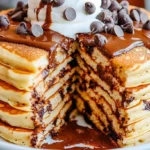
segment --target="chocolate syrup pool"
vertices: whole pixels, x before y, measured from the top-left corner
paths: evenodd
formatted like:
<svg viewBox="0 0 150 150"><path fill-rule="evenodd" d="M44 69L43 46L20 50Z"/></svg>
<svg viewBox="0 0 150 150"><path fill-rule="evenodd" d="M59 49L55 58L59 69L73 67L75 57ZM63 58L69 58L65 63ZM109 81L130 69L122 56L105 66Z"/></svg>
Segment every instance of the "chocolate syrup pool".
<svg viewBox="0 0 150 150"><path fill-rule="evenodd" d="M108 137L107 137L98 131L97 129L79 125L76 120L69 122L68 125L64 126L61 130L58 135L55 136L51 139L53 140L52 144L44 144L42 148L47 149L63 149L80 150L97 149L101 150L102 149L108 149L117 148L111 142Z"/></svg>

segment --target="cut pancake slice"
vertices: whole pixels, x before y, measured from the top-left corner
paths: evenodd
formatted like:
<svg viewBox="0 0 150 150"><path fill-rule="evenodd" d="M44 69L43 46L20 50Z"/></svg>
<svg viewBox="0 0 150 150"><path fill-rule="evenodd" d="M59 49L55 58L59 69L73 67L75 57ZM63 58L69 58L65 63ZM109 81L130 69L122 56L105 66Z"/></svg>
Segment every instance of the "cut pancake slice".
<svg viewBox="0 0 150 150"><path fill-rule="evenodd" d="M39 71L34 73L25 71L17 70L13 68L8 67L5 65L0 64L0 79L14 86L19 89L24 90L28 90L28 91L32 89L33 89L33 87L37 86L38 83L44 80L44 78L48 76L51 73L49 69L46 68L46 69ZM69 58L66 58L66 60L64 60L63 64L65 64L65 62L67 62L71 61L71 57L67 57Z"/></svg>
<svg viewBox="0 0 150 150"><path fill-rule="evenodd" d="M46 137L54 132L58 132L61 127L66 123L66 115L70 114L72 110L72 94L74 91L75 87L72 88L71 84L72 78L76 70L72 63L73 59L72 55L76 49L76 43L73 43L73 40L65 37L53 31L48 32L48 37L52 37L45 42L44 38L42 42L36 39L32 41L29 37L21 40L20 44L10 43L5 41L11 41L9 34L8 34L7 38L4 42L0 41L0 53L1 51L0 60L0 137L1 137L10 142L20 145L40 148L42 144ZM9 25L14 29L15 29L14 25ZM18 43L18 40L12 41ZM20 34L16 36L20 38ZM30 43L30 46L26 46Z"/></svg>
<svg viewBox="0 0 150 150"><path fill-rule="evenodd" d="M6 123L12 126L17 127L29 129L35 129L36 127L43 126L51 122L55 116L61 109L63 105L71 99L70 96L70 94L67 94L63 97L61 97L61 94L57 93L51 99L49 99L49 103L41 109L37 110L37 112L28 112L19 110L12 107L5 103L0 101L0 120L1 120Z"/></svg>
<svg viewBox="0 0 150 150"><path fill-rule="evenodd" d="M120 82L122 86L127 88L131 87L135 87L141 85L149 84L150 82L148 74L149 74L150 70L149 66L150 62L150 56L149 49L145 47L142 46L133 48L133 49L126 53L124 53L115 57L108 57L110 56L106 54L108 50L109 51L111 50L107 49L107 47L102 48L100 47L94 47L85 45L82 41L84 41L84 38L88 37L90 35L84 34L86 35L80 34L78 36L80 43L80 48L79 52L81 57L94 69L96 69L96 65L101 65L101 70L102 68L103 74L108 73L112 75L117 79L119 79ZM91 60L92 61L87 61L87 60Z"/></svg>
<svg viewBox="0 0 150 150"><path fill-rule="evenodd" d="M97 84L103 88L103 90L107 92L110 96L111 97L112 97L117 104L118 105L120 106L120 104L122 100L121 94L116 89L112 89L111 86L102 79L101 79L97 73L87 64L86 63L80 56L77 56L77 61L79 65L79 68L80 66L79 70L80 72L80 68L83 70L85 74L87 74L95 81L96 81Z"/></svg>
<svg viewBox="0 0 150 150"><path fill-rule="evenodd" d="M107 49L107 45L103 47L88 45L85 44L84 41L88 37L93 37L89 34L79 34L78 38L79 42L79 46L78 53L76 57L78 65L77 69L77 73L76 77L78 82L77 83L76 92L75 98L77 102L77 106L78 110L82 113L102 132L109 136L115 143L121 147L126 146L130 146L138 144L143 142L147 142L150 140L144 140L144 136L145 137L149 138L150 134L149 135L150 101L150 86L150 80L149 76L150 68L149 66L150 62L150 54L148 49L143 46L134 48L127 52L120 55L114 56L109 56L109 52L107 55L107 51L111 51L111 49Z"/></svg>
<svg viewBox="0 0 150 150"><path fill-rule="evenodd" d="M56 119L58 120L63 120L65 116L67 111L68 111L72 104L71 100L70 102L68 102L62 107L57 115L56 114L54 119L53 117L53 121L49 124L47 124L47 126L43 128L38 128L34 130L25 129L21 128L16 128L8 125L2 122L0 122L0 136L7 140L8 141L19 145L28 146L33 146L37 147L41 146L42 141L43 141L48 134L52 131L55 126ZM59 117L59 114L61 114L61 117ZM59 124L62 126L62 123ZM62 121L58 121L60 122Z"/></svg>
<svg viewBox="0 0 150 150"><path fill-rule="evenodd" d="M24 71L35 72L42 70L48 66L49 66L49 52L42 49L37 48L28 46L27 45L19 44L4 42L0 42L0 53L1 51L0 60L1 63L16 69ZM63 60L74 52L74 49L75 45L71 45L73 46L69 50L68 49L66 54L66 51L62 48L60 48L60 46L57 47L55 51L55 56L52 56L55 58L52 58L57 64L56 65L60 64ZM52 67L51 69L53 70Z"/></svg>
<svg viewBox="0 0 150 150"><path fill-rule="evenodd" d="M48 98L56 92L72 75L74 72L74 70L73 69L70 73L70 65L67 65L67 63L70 59L69 60L64 62L64 65L61 65L58 72L55 72L53 73L49 76L42 82L39 83L39 85L37 85L33 91L27 91L19 90L16 88L0 80L0 100L7 103L13 107L22 110L27 111L31 111L33 110L32 106L36 100L38 97L38 99L42 99L44 94L47 93L47 98ZM49 90L47 89L50 87L51 87ZM46 100L45 98L42 100ZM59 82L60 80L60 84ZM61 69L63 70L60 70Z"/></svg>
<svg viewBox="0 0 150 150"><path fill-rule="evenodd" d="M112 126L111 125L107 127L105 125L103 121L103 119L102 121L99 117L100 114L98 115L93 111L88 101L87 103L83 98L80 97L82 96L77 95L75 96L76 102L76 104L79 111L80 112L89 120L103 133L109 136L110 138L114 143L114 144L119 145L121 146L122 144L122 140L120 139L120 135L114 131Z"/></svg>
<svg viewBox="0 0 150 150"><path fill-rule="evenodd" d="M51 92L49 92L49 98L44 100L40 102L40 99L36 104L32 104L32 111L22 111L18 109L12 107L8 104L1 101L0 102L0 120L1 120L12 126L30 129L33 129L39 126L47 124L47 122L52 120L56 110L55 110L60 103L65 103L71 99L70 96L73 92L74 91L71 87L71 82L66 80L66 81L60 89L58 84L57 82L56 87L54 91L53 88ZM13 121L16 120L15 122Z"/></svg>
<svg viewBox="0 0 150 150"><path fill-rule="evenodd" d="M122 136L122 140L117 140L118 135L112 131L111 130L106 132L105 126L104 125L98 117L92 112L91 114L91 109L86 101L85 101L78 95L75 96L76 102L76 104L79 111L80 112L86 116L98 129L105 134L106 134L111 138L112 142L116 141L117 143L113 143L115 144L119 143L117 144L120 146L132 146L140 144L144 142L148 143L150 140L149 141L150 136L149 123L150 119L148 118L145 119L130 125L127 127L126 128L126 136ZM143 127L144 125L144 129Z"/></svg>
<svg viewBox="0 0 150 150"><path fill-rule="evenodd" d="M76 76L80 81L81 86L80 86L82 89L82 85L87 87L85 88L87 89L91 89L100 96L104 97L112 108L112 110L116 113L117 110L115 109L117 109L116 106L115 100L113 100L113 99L102 87L98 85L96 81L89 75L80 68L79 70L77 67L78 73L78 75Z"/></svg>
<svg viewBox="0 0 150 150"><path fill-rule="evenodd" d="M115 115L112 111L112 109L105 99L101 97L96 95L93 91L87 89L86 91L81 91L79 86L79 89L77 86L77 91L84 101L88 101L87 102L93 111L92 111L95 115L99 117L104 124L106 129L108 129L108 133L109 131L109 127L110 129L109 125L110 126L113 128L111 129L115 131L114 132L118 134L118 139L119 137L121 138L124 134L125 136L124 130L120 128L120 122L119 124L118 119L116 115L116 113ZM104 123L107 122L106 124Z"/></svg>
<svg viewBox="0 0 150 150"><path fill-rule="evenodd" d="M111 65L103 67L103 66L100 64L104 62L99 63L95 62L92 58L91 55L90 55L86 52L82 50L79 51L80 56L88 66L92 68L97 75L100 76L100 77L103 81L104 79L106 83L110 85L111 85L112 89L116 90L120 92L124 89L123 88L117 78L116 79L112 72L111 67ZM106 69L107 67L108 69L108 70Z"/></svg>

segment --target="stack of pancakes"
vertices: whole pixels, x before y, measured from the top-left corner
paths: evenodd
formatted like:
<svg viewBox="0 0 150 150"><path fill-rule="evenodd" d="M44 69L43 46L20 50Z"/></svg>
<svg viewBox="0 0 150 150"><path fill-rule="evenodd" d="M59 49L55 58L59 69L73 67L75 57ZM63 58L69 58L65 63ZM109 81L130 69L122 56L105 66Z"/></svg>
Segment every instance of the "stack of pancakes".
<svg viewBox="0 0 150 150"><path fill-rule="evenodd" d="M93 122L96 127L101 131L109 136L117 145L121 146L127 146L136 145L142 143L150 142L150 123L149 125L150 117L150 66L150 53L149 49L145 48L144 46L136 47L126 53L113 57L109 57L105 55L107 51L110 51L107 46L102 48L97 46L85 44L83 39L87 39L89 35L81 34L77 37L80 43L79 53L77 56L77 61L79 65L77 72L77 93L75 97L77 102L77 106L78 110L86 116L89 120ZM116 44L112 35L111 42L112 46Z"/></svg>
<svg viewBox="0 0 150 150"><path fill-rule="evenodd" d="M71 80L70 80L75 70L71 66L73 58L69 55L73 52L73 47L69 49L67 54L64 49L59 46L57 46L55 53L54 59L56 63L54 67L49 67L53 64L49 64L49 60L51 56L48 51L41 49L28 46L21 44L17 44L5 42L0 42L0 104L0 136L9 141L20 145L33 146L37 147L41 145L46 136L50 133L56 133L61 126L65 124L65 117L67 113L72 108L71 93L74 91L70 87Z"/></svg>

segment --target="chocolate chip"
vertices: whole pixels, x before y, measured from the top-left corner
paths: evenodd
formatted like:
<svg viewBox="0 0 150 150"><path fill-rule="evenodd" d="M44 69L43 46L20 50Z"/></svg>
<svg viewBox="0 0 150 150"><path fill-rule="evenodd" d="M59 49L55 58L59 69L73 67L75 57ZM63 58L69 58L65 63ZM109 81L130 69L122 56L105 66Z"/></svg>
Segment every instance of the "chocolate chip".
<svg viewBox="0 0 150 150"><path fill-rule="evenodd" d="M24 9L28 9L28 5L27 3L24 7Z"/></svg>
<svg viewBox="0 0 150 150"><path fill-rule="evenodd" d="M146 110L150 111L150 102L145 100L143 100L143 102L145 106L145 110Z"/></svg>
<svg viewBox="0 0 150 150"><path fill-rule="evenodd" d="M76 12L73 8L69 7L64 11L64 18L69 21L73 21L76 17Z"/></svg>
<svg viewBox="0 0 150 150"><path fill-rule="evenodd" d="M25 22L21 22L18 26L16 30L16 33L22 35L27 35L29 32L27 25Z"/></svg>
<svg viewBox="0 0 150 150"><path fill-rule="evenodd" d="M7 28L10 24L9 20L8 19L5 15L1 15L3 16L0 16L0 27L2 27Z"/></svg>
<svg viewBox="0 0 150 150"><path fill-rule="evenodd" d="M106 24L115 24L113 18L112 17L108 17L106 18L102 21Z"/></svg>
<svg viewBox="0 0 150 150"><path fill-rule="evenodd" d="M136 10L139 14L140 15L141 14L141 10L138 8L133 8L135 9L131 9L130 13L134 10Z"/></svg>
<svg viewBox="0 0 150 150"><path fill-rule="evenodd" d="M122 7L116 0L112 0L111 5L109 8L109 9L111 12L116 11L118 11L122 9Z"/></svg>
<svg viewBox="0 0 150 150"><path fill-rule="evenodd" d="M105 19L105 18L110 17L112 17L112 12L111 12L107 9L108 10L103 10L102 12L98 14L97 19L103 22Z"/></svg>
<svg viewBox="0 0 150 150"><path fill-rule="evenodd" d="M39 37L43 35L44 33L43 28L41 26L37 24L33 24L31 28L31 30L32 34L36 37Z"/></svg>
<svg viewBox="0 0 150 150"><path fill-rule="evenodd" d="M120 4L124 9L128 10L129 8L129 2L126 0L122 0L120 3Z"/></svg>
<svg viewBox="0 0 150 150"><path fill-rule="evenodd" d="M141 22L140 21L140 16L137 10L133 10L132 12L131 10L130 16L133 21Z"/></svg>
<svg viewBox="0 0 150 150"><path fill-rule="evenodd" d="M105 24L110 23L114 24L114 21L112 17L112 12L111 14L105 11L103 11L97 16L97 20L98 19Z"/></svg>
<svg viewBox="0 0 150 150"><path fill-rule="evenodd" d="M109 8L111 4L111 0L102 0L102 3L101 8L106 9L108 9Z"/></svg>
<svg viewBox="0 0 150 150"><path fill-rule="evenodd" d="M148 16L145 12L141 12L140 15L141 22L143 23L143 24L147 22L148 18Z"/></svg>
<svg viewBox="0 0 150 150"><path fill-rule="evenodd" d="M112 16L113 19L115 24L117 25L118 23L118 15L117 11L113 11Z"/></svg>
<svg viewBox="0 0 150 150"><path fill-rule="evenodd" d="M54 7L58 7L64 4L65 0L53 0L54 3L53 4Z"/></svg>
<svg viewBox="0 0 150 150"><path fill-rule="evenodd" d="M22 1L19 1L17 4L15 9L14 10L9 12L8 15L11 16L15 14L16 12L21 11L24 9L25 5Z"/></svg>
<svg viewBox="0 0 150 150"><path fill-rule="evenodd" d="M23 12L23 16L26 17L27 17L27 11L29 10L24 10Z"/></svg>
<svg viewBox="0 0 150 150"><path fill-rule="evenodd" d="M18 12L13 15L12 15L11 19L14 21L23 21L24 19L24 12L22 11L18 11Z"/></svg>
<svg viewBox="0 0 150 150"><path fill-rule="evenodd" d="M112 33L111 32L114 27L114 24L108 24L104 25L104 32L108 33Z"/></svg>
<svg viewBox="0 0 150 150"><path fill-rule="evenodd" d="M122 25L126 24L127 23L133 23L132 19L130 18L128 14L126 14L124 15L119 18L119 24Z"/></svg>
<svg viewBox="0 0 150 150"><path fill-rule="evenodd" d="M130 12L130 14L134 11L136 10L140 16L140 20L143 24L147 22L148 18L148 16L144 11L143 13L140 9L136 8L134 10L133 8Z"/></svg>
<svg viewBox="0 0 150 150"><path fill-rule="evenodd" d="M117 25L115 25L111 32L113 34L119 37L125 36L124 35L124 33L121 27Z"/></svg>
<svg viewBox="0 0 150 150"><path fill-rule="evenodd" d="M89 2L85 3L85 10L87 14L91 14L95 13L96 9L95 5L93 3Z"/></svg>
<svg viewBox="0 0 150 150"><path fill-rule="evenodd" d="M143 25L143 29L148 30L150 30L150 20L149 20Z"/></svg>
<svg viewBox="0 0 150 150"><path fill-rule="evenodd" d="M129 22L123 25L121 25L121 27L123 30L124 31L128 33L134 34L134 27L132 23Z"/></svg>
<svg viewBox="0 0 150 150"><path fill-rule="evenodd" d="M120 18L124 16L124 15L129 13L128 12L127 10L123 8L124 9L121 9L118 13L118 17Z"/></svg>
<svg viewBox="0 0 150 150"><path fill-rule="evenodd" d="M42 0L43 3L51 3L53 1L51 0Z"/></svg>
<svg viewBox="0 0 150 150"><path fill-rule="evenodd" d="M94 39L96 44L96 45L100 46L104 46L107 42L108 41L106 37L100 34L96 34Z"/></svg>
<svg viewBox="0 0 150 150"><path fill-rule="evenodd" d="M96 21L92 23L90 27L92 32L94 33L98 33L103 32L104 29L102 28L104 27L103 23L99 21Z"/></svg>
<svg viewBox="0 0 150 150"><path fill-rule="evenodd" d="M21 9L22 10L25 6L25 4L21 1L19 1L16 6L16 7L19 11Z"/></svg>

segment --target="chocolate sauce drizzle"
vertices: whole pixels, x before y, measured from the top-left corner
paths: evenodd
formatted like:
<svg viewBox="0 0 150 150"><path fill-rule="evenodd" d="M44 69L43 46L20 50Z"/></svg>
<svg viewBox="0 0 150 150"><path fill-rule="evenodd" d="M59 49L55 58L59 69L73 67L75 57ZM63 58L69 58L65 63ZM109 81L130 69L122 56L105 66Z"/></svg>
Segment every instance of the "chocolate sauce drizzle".
<svg viewBox="0 0 150 150"><path fill-rule="evenodd" d="M49 29L50 26L52 22L51 13L53 5L53 1L49 3L45 3L41 0L39 7L36 11L36 17L39 22L39 18L38 17L41 10L42 9L46 6L47 6L46 11L46 15L45 22L42 27L44 28L42 29Z"/></svg>
<svg viewBox="0 0 150 150"><path fill-rule="evenodd" d="M79 126L76 121L71 121L73 122L68 123L68 125L64 126L59 133L59 134L53 137L54 143L52 144L44 144L42 148L47 149L63 149L80 150L91 149L92 146L95 149L99 149L97 150L104 149L109 149L116 148L116 146L112 144L108 137L107 137L101 133L96 129L93 129L86 127Z"/></svg>
<svg viewBox="0 0 150 150"><path fill-rule="evenodd" d="M46 15L45 22L42 27L44 28L42 29L49 29L50 26L52 22L51 14L51 10L53 6L53 5L52 1L49 5L48 3L47 6Z"/></svg>
<svg viewBox="0 0 150 150"><path fill-rule="evenodd" d="M43 9L44 8L46 4L42 2L42 0L41 1L39 7L38 9L37 7L36 13L36 17L38 21L39 21L39 20L38 16L42 8Z"/></svg>

